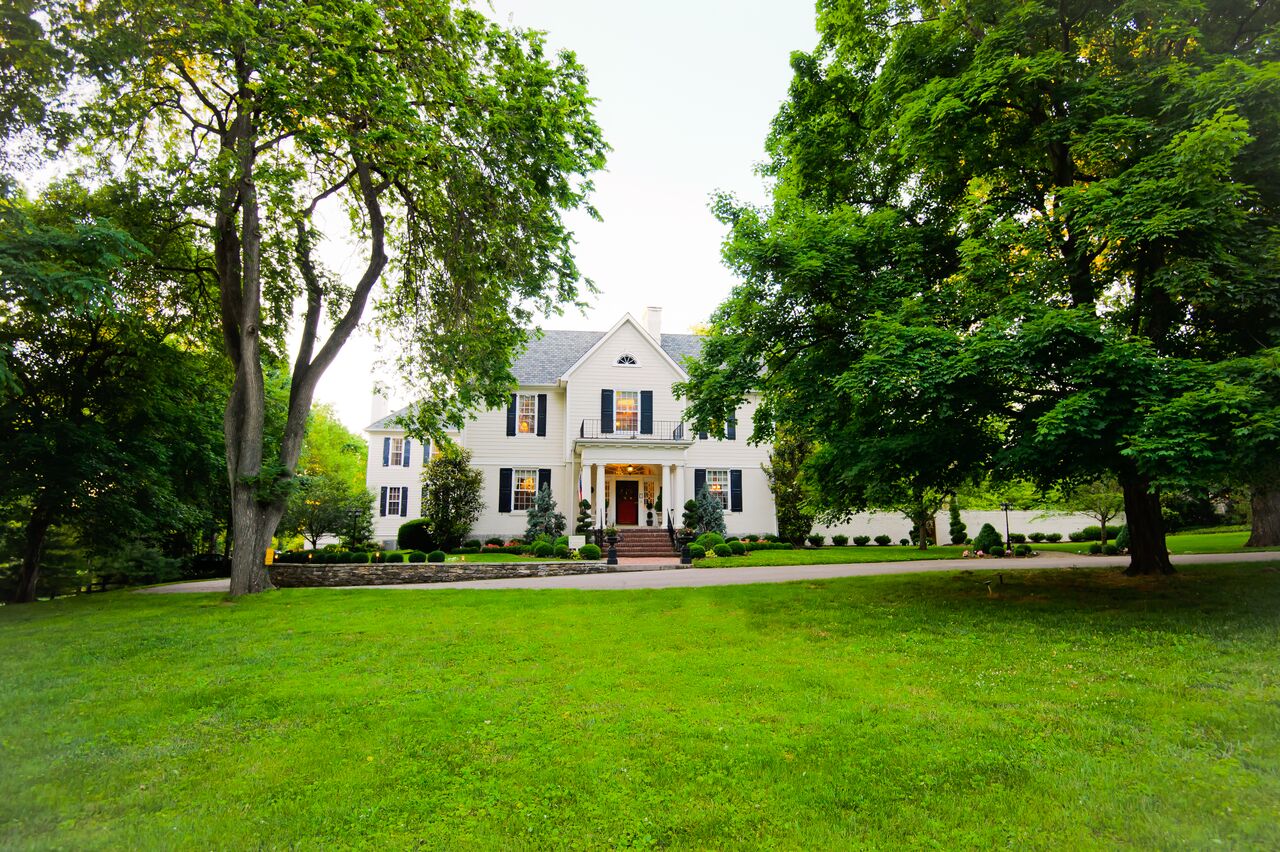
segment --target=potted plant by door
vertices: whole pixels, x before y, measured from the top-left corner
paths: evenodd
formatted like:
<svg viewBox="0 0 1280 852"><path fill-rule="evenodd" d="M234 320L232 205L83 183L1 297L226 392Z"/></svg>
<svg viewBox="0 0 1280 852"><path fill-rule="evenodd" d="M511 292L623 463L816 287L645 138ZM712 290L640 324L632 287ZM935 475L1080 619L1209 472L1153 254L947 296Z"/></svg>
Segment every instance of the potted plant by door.
<svg viewBox="0 0 1280 852"><path fill-rule="evenodd" d="M645 499L646 513L646 526L652 527L654 522L654 501L651 499Z"/></svg>
<svg viewBox="0 0 1280 852"><path fill-rule="evenodd" d="M618 529L611 525L604 529L604 535L609 545L607 552L606 564L611 565L618 565L618 559L616 549L616 544L619 540Z"/></svg>

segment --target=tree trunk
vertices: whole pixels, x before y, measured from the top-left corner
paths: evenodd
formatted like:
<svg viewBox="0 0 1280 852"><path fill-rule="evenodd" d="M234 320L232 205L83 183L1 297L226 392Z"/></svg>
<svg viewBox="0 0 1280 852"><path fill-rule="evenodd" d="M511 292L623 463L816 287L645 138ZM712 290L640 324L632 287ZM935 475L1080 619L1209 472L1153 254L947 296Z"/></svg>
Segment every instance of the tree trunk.
<svg viewBox="0 0 1280 852"><path fill-rule="evenodd" d="M1124 573L1128 575L1151 574L1155 573L1168 574L1175 570L1171 564L1166 546L1163 522L1158 494L1152 491L1149 480L1140 477L1122 481L1126 519L1129 530L1129 548L1131 561Z"/></svg>
<svg viewBox="0 0 1280 852"><path fill-rule="evenodd" d="M35 601L40 564L44 551L48 531L52 522L52 512L45 506L38 503L32 514L27 526L19 581L11 596L10 603L26 603Z"/></svg>
<svg viewBox="0 0 1280 852"><path fill-rule="evenodd" d="M1269 547L1280 546L1280 488L1256 486L1252 489L1251 504L1251 534L1245 545L1247 547Z"/></svg>

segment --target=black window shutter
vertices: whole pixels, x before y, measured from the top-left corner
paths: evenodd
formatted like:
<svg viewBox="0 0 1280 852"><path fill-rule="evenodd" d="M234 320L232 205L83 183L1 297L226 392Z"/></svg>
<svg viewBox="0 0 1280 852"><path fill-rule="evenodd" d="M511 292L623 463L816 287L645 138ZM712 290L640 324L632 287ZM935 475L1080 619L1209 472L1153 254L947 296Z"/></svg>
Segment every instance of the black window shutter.
<svg viewBox="0 0 1280 852"><path fill-rule="evenodd" d="M514 436L516 433L517 407L517 394L511 394L507 414L507 436Z"/></svg>
<svg viewBox="0 0 1280 852"><path fill-rule="evenodd" d="M400 514L402 516L407 516L408 487L401 487Z"/></svg>
<svg viewBox="0 0 1280 852"><path fill-rule="evenodd" d="M730 512L742 512L742 471L739 469L730 470Z"/></svg>
<svg viewBox="0 0 1280 852"><path fill-rule="evenodd" d="M547 431L547 394L540 392L537 396L537 411L536 432L537 436L546 436Z"/></svg>
<svg viewBox="0 0 1280 852"><path fill-rule="evenodd" d="M539 469L539 479L538 490L540 491L544 487L551 488L551 469Z"/></svg>
<svg viewBox="0 0 1280 852"><path fill-rule="evenodd" d="M601 433L612 433L614 430L614 393L612 389L601 389L601 420L600 429Z"/></svg>
<svg viewBox="0 0 1280 852"><path fill-rule="evenodd" d="M704 431L700 431L698 434L699 440L708 440L708 433Z"/></svg>
<svg viewBox="0 0 1280 852"><path fill-rule="evenodd" d="M500 468L499 475L499 490L498 511L501 513L510 513L512 510L512 484L513 468Z"/></svg>
<svg viewBox="0 0 1280 852"><path fill-rule="evenodd" d="M736 415L736 410L733 415L728 420L726 426L726 438L730 440L736 440L736 426L737 422Z"/></svg>
<svg viewBox="0 0 1280 852"><path fill-rule="evenodd" d="M423 465L425 466L430 460L430 441L425 441L423 445Z"/></svg>
<svg viewBox="0 0 1280 852"><path fill-rule="evenodd" d="M382 465L385 466L389 466L390 452L391 439L389 436L384 438Z"/></svg>
<svg viewBox="0 0 1280 852"><path fill-rule="evenodd" d="M706 485L707 473L706 469L694 469L694 498L696 499Z"/></svg>
<svg viewBox="0 0 1280 852"><path fill-rule="evenodd" d="M653 392L650 390L644 390L640 392L640 434L653 435Z"/></svg>
<svg viewBox="0 0 1280 852"><path fill-rule="evenodd" d="M382 486L380 490L380 516L386 516L388 490L388 486Z"/></svg>
<svg viewBox="0 0 1280 852"><path fill-rule="evenodd" d="M411 463L411 439L406 438L403 445L402 458L402 465L405 467L409 467Z"/></svg>

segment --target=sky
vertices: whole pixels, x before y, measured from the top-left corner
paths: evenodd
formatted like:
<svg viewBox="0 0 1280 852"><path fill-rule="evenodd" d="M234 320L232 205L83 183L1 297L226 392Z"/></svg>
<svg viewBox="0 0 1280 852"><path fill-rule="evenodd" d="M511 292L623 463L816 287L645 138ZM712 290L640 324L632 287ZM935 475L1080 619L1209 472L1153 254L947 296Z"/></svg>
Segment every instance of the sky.
<svg viewBox="0 0 1280 852"><path fill-rule="evenodd" d="M724 190L752 203L766 200L766 186L754 169L765 158L764 145L770 122L788 93L791 51L812 49L817 42L813 2L765 2L761 0L651 0L645 3L617 3L594 0L493 0L490 12L501 23L545 31L552 48L573 50L588 72L590 93L598 100L595 115L612 150L606 171L595 175L594 203L604 221L573 214L567 220L576 234L579 268L600 290L585 316L572 309L542 322L545 328L608 329L627 311L638 317L646 305L663 307L663 331L683 334L706 319L736 282L719 258L725 229L708 211L711 194ZM369 424L377 355L372 337L363 328L349 343L318 385L316 403L331 403L344 424L358 433ZM358 262L338 264L338 272L358 274ZM392 394L392 408L409 402Z"/></svg>

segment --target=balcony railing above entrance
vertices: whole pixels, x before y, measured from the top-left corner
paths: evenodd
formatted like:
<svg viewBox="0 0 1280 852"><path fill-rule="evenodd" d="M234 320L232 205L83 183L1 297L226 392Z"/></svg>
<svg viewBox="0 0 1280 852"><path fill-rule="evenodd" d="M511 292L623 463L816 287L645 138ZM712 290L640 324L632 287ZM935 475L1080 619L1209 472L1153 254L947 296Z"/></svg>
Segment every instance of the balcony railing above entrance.
<svg viewBox="0 0 1280 852"><path fill-rule="evenodd" d="M644 431L639 429L629 430L615 428L611 431L603 431L601 427L602 423L601 419L584 419L581 423L578 439L619 441L626 440L670 442L686 442L692 439L687 424L682 421L653 421L652 430Z"/></svg>

